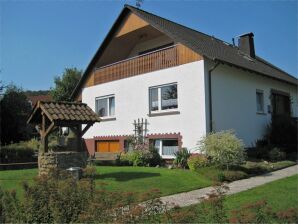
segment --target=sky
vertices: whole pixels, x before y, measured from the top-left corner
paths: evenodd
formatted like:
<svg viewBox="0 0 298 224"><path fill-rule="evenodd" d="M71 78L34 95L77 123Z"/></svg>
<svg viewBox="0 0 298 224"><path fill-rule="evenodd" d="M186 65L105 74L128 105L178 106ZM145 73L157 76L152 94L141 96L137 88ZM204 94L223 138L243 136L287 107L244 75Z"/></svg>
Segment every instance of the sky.
<svg viewBox="0 0 298 224"><path fill-rule="evenodd" d="M135 5L135 1L73 0L56 1L44 0L15 0L11 1L5 0L0 0L0 78L6 84L13 83L26 90L45 90L54 87L54 77L61 75L65 68L74 67L85 70L87 66L125 4ZM256 54L260 56L294 76L298 74L297 62L298 58L297 31L298 23L297 17L297 1L255 1L226 0L222 1L170 0L143 0L142 9L208 34L231 43L232 38L244 33L253 32L255 41Z"/></svg>

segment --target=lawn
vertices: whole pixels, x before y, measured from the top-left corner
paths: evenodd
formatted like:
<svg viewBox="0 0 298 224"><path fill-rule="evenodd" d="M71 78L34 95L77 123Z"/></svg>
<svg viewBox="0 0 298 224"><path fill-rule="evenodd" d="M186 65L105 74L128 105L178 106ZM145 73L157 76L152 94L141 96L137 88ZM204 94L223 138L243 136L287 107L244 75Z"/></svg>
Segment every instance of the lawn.
<svg viewBox="0 0 298 224"><path fill-rule="evenodd" d="M199 172L193 172L189 170L148 167L116 166L96 166L97 175L96 176L96 183L98 187L102 185L99 183L104 183L107 190L116 191L121 191L141 193L154 189L159 189L162 196L183 192L210 186L214 179L215 181L222 172L219 168L209 167L201 168ZM34 178L38 173L38 169L26 169L22 170L18 170L0 171L0 186L4 189L10 190L15 189L19 194L23 194L22 186L22 182L25 181L32 183ZM242 169L249 174L252 173L259 173L268 172L296 164L290 161L280 161L282 162L270 163L268 164L247 162Z"/></svg>
<svg viewBox="0 0 298 224"><path fill-rule="evenodd" d="M97 173L96 178L96 184L104 183L106 189L114 191L123 191L139 193L145 192L151 189L159 189L162 195L166 195L183 192L205 187L211 185L212 181L200 174L188 170L159 168L146 167L104 166L97 166L96 169ZM28 169L26 170L0 171L0 186L4 189L14 189L22 194L22 182L25 181L32 183L33 178L37 175L38 171L37 169Z"/></svg>
<svg viewBox="0 0 298 224"><path fill-rule="evenodd" d="M242 205L264 199L268 202L269 206L275 211L283 210L292 207L298 207L298 196L297 198L298 190L298 174L293 176L289 177L272 182L252 189L243 192L228 196L227 199L226 206L228 210L237 209Z"/></svg>
<svg viewBox="0 0 298 224"><path fill-rule="evenodd" d="M224 205L229 215L232 210L236 210L240 208L248 203L253 203L262 200L266 200L270 208L275 212L292 208L298 209L298 199L297 195L298 191L298 175L293 176L274 181L258 187L245 191L232 195L226 197ZM202 205L198 204L189 207L181 208L172 212L179 212L184 211L188 222L197 222L193 216L194 212Z"/></svg>

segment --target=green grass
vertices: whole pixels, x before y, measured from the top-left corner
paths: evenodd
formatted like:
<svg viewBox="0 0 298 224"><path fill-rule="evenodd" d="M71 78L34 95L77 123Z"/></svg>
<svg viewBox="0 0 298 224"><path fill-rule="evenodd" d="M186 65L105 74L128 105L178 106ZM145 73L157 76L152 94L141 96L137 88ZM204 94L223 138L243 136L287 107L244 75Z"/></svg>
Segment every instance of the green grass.
<svg viewBox="0 0 298 224"><path fill-rule="evenodd" d="M96 169L97 173L96 178L96 184L104 183L107 190L116 191L123 191L141 193L154 189L159 189L162 195L166 195L188 191L209 186L211 185L211 181L206 177L200 174L186 170L174 169L172 170L164 168L141 167L109 166L97 166ZM29 169L25 170L0 171L0 184L3 189L9 190L14 189L22 195L22 182L25 181L32 183L33 178L37 175L38 171L37 169Z"/></svg>
<svg viewBox="0 0 298 224"><path fill-rule="evenodd" d="M298 199L297 195L298 191L298 175L293 176L274 181L258 187L245 191L238 193L232 195L226 196L224 204L225 208L227 211L228 216L230 215L232 210L238 210L242 206L256 202L262 200L266 200L270 208L275 212L279 211L283 211L290 208L294 208L298 209ZM193 213L199 209L202 204L199 204L186 207L173 211L175 213L180 212L184 212L184 217L187 222L198 222L195 218L197 216Z"/></svg>
<svg viewBox="0 0 298 224"><path fill-rule="evenodd" d="M29 183L29 184L33 182L34 177L36 177L38 173L38 170L36 169L24 169L22 170L14 170L4 171L0 171L0 185L2 189L9 190L16 190L17 193L21 195L23 194L22 183L25 181Z"/></svg>
<svg viewBox="0 0 298 224"><path fill-rule="evenodd" d="M222 172L220 169L213 167L206 167L201 169L197 172L193 172L189 170L175 169L170 170L165 168L141 167L109 166L96 166L97 173L96 180L97 186L101 183L106 184L105 189L113 191L121 191L141 193L154 189L159 189L163 196L197 189L209 186L212 184L212 180L217 179L218 174ZM15 189L21 196L23 192L22 187L22 182L25 181L32 183L35 176L37 176L38 170L36 169L26 169L24 170L20 170L0 171L0 185L3 189L10 190ZM270 171L295 164L294 162L282 161L283 162L274 163L272 168L272 164L254 163L248 162L245 166L245 171L250 170L260 170L259 166L262 166L261 171Z"/></svg>
<svg viewBox="0 0 298 224"><path fill-rule="evenodd" d="M297 198L298 190L298 174L293 176L289 177L272 182L252 189L239 193L232 195L227 197L226 206L228 210L236 209L245 204L265 199L268 203L271 208L275 211L283 210L292 207L297 207L298 203L298 196Z"/></svg>

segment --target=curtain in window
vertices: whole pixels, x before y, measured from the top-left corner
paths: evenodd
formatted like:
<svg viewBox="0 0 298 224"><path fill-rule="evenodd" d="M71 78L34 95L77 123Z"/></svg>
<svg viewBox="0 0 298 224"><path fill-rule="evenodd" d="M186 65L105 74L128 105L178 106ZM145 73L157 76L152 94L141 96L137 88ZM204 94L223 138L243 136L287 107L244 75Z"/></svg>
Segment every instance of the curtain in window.
<svg viewBox="0 0 298 224"><path fill-rule="evenodd" d="M96 100L96 111L99 116L102 117L108 116L108 101L107 101L108 99L106 98L104 99L100 99Z"/></svg>

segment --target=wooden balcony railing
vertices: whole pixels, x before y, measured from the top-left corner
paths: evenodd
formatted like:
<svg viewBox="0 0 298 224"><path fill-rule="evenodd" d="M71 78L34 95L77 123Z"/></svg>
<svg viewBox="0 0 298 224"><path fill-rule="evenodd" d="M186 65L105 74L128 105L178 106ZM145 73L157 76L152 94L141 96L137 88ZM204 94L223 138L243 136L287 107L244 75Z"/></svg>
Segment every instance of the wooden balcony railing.
<svg viewBox="0 0 298 224"><path fill-rule="evenodd" d="M180 44L178 44L173 46L161 49L156 51L141 55L118 62L105 66L95 69L94 72L88 81L87 86L95 85L111 81L125 78L141 74L155 71L179 65L195 61L201 60L203 58L193 51L186 47Z"/></svg>

